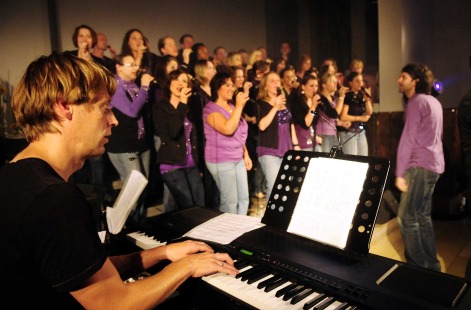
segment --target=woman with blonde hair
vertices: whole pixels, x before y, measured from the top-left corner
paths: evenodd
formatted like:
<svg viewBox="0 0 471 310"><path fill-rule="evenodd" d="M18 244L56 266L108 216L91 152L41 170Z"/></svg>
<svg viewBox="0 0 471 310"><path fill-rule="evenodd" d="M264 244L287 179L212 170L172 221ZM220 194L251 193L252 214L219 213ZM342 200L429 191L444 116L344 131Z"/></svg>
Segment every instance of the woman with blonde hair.
<svg viewBox="0 0 471 310"><path fill-rule="evenodd" d="M206 166L204 159L205 138L204 131L203 110L207 103L211 101L212 90L211 89L210 82L217 72L214 65L209 59L201 59L196 61L194 68L195 75L194 77L195 85L193 88L192 93L193 93L188 102L189 107L192 112L192 121L196 129L198 145L199 168L203 175L203 181L205 188L205 206L216 209L219 209L219 191L216 184Z"/></svg>
<svg viewBox="0 0 471 310"><path fill-rule="evenodd" d="M293 149L300 150L297 137L294 126L292 122L292 116L286 105L286 98L284 94L281 90L281 83L280 76L275 72L270 72L263 76L260 82L258 95L257 99L260 112L260 119L258 123L259 133L259 138L257 150L258 158L266 177L266 194L270 199L271 190L275 182L281 163L286 151Z"/></svg>
<svg viewBox="0 0 471 310"><path fill-rule="evenodd" d="M258 50L259 49L255 49L250 52L247 60L247 64L246 69L247 71L251 69L252 69L253 65L258 61L263 60L263 55L262 51Z"/></svg>

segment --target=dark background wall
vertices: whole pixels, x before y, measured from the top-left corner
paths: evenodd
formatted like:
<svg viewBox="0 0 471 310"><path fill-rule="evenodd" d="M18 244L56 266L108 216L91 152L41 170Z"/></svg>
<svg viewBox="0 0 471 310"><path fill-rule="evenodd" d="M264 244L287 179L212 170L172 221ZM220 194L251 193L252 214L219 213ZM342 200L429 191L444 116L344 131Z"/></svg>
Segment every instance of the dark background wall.
<svg viewBox="0 0 471 310"><path fill-rule="evenodd" d="M200 0L186 1L150 0L131 1L121 0L0 0L0 83L6 90L5 96L7 100L28 64L34 59L53 50L73 50L71 36L75 26L85 23L108 35L110 44L119 50L124 34L128 29L138 27L150 39L154 53L159 38L168 34L177 39L184 33L190 33L209 47L210 51L219 45L225 46L228 51L243 48L248 50L266 45L270 58L278 57L280 42L287 41L291 43L295 57L302 54L311 54L315 66L327 57L332 57L336 59L341 70L345 70L352 58L360 58L364 60L368 69L377 78L378 100L374 106L378 121L374 125L378 132L386 132L388 127L394 137L402 127L399 117L391 117L391 123L399 127L390 127L382 118L402 110L401 97L397 90L397 80L401 67L411 61L425 63L431 67L437 78L443 81L446 90L439 98L445 109L454 109L471 86L471 76L469 60L471 53L471 20L468 16L471 9L471 0L414 0L232 0ZM386 145L394 146L394 142L376 134L371 155L385 155L394 161L394 148L385 153L377 150L383 150ZM456 136L444 136L444 141L452 140L456 142ZM2 126L5 112L2 106ZM1 131L11 130L9 126Z"/></svg>

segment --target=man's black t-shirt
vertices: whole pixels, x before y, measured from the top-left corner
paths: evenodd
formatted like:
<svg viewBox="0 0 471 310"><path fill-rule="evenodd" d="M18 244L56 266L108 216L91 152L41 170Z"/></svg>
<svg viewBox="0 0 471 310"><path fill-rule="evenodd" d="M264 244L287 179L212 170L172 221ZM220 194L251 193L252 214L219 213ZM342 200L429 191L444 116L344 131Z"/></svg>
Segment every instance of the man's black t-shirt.
<svg viewBox="0 0 471 310"><path fill-rule="evenodd" d="M64 181L43 159L29 158L5 165L0 171L0 246L2 253L0 257L0 280L4 283L2 303L15 305L15 308L70 309L82 307L69 293L74 290L102 267L107 257L105 249L101 243L96 230L96 225L91 207L80 190L75 185Z"/></svg>

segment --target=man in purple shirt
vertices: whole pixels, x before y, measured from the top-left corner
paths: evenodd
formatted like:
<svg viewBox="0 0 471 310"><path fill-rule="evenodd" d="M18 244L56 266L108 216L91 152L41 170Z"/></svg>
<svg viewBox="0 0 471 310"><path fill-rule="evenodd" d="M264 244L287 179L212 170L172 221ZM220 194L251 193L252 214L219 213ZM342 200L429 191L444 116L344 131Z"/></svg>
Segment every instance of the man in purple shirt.
<svg viewBox="0 0 471 310"><path fill-rule="evenodd" d="M402 191L398 213L398 221L405 244L405 259L412 264L440 271L440 264L437 257L434 232L431 218L432 196L437 180L444 171L444 157L442 144L443 122L443 110L439 101L434 97L430 95L433 79L433 73L426 66L417 64L408 64L402 70L398 80L399 90L403 95L404 105L404 115L405 123L397 151L396 180L396 187Z"/></svg>

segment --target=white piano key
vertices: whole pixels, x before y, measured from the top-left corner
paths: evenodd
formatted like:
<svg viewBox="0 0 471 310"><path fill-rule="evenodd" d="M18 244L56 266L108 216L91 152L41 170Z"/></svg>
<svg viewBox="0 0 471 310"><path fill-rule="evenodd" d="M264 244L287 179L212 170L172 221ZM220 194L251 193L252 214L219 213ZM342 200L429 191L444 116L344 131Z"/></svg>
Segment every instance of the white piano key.
<svg viewBox="0 0 471 310"><path fill-rule="evenodd" d="M166 245L166 242L162 242L155 239L154 237L146 235L147 234L137 231L139 232L135 232L129 233L126 235L139 247L145 250L148 249L154 248L160 246Z"/></svg>

